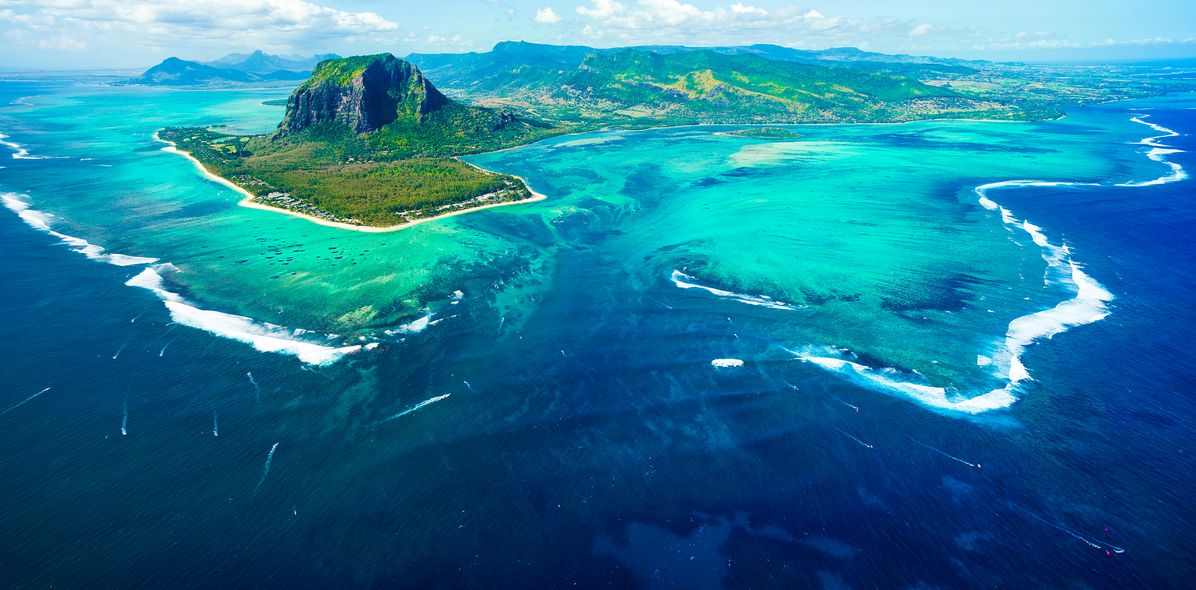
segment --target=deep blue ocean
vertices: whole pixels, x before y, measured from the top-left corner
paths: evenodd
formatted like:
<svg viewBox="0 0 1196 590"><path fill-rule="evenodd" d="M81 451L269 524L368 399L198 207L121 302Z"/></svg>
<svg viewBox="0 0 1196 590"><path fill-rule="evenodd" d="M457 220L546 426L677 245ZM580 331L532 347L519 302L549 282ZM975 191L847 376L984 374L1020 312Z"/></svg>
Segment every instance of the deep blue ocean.
<svg viewBox="0 0 1196 590"><path fill-rule="evenodd" d="M553 281L567 296L545 297L520 337L497 340L463 322L447 323L408 342L383 345L376 354L317 367L172 322L160 299L124 285L138 271L94 262L9 214L0 215L0 335L4 361L0 376L0 588L450 587L839 588L1183 588L1196 581L1196 362L1196 183L1190 180L1135 189L1038 187L1002 192L1001 203L1082 252L1083 267L1116 296L1107 319L1066 332L1025 352L1035 389L991 421L950 417L775 356L750 362L742 371L712 371L706 338L728 339L721 310L653 304L587 261L592 243L561 252ZM1190 100L1154 99L1132 107L1182 135L1167 140L1170 160L1196 171L1196 113ZM389 423L378 420L442 390L453 397ZM5 183L10 151L0 151L0 189L24 190ZM5 89L8 101L31 89ZM1094 107L1125 112L1130 105Z"/></svg>

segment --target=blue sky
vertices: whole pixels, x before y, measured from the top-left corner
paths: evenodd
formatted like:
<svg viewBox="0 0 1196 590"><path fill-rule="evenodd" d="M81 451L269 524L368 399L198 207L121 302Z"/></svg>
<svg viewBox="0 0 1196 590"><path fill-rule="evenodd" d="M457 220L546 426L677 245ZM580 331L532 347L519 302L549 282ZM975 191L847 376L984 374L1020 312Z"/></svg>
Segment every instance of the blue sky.
<svg viewBox="0 0 1196 590"><path fill-rule="evenodd" d="M1196 0L1004 0L997 2L907 0L902 2L872 1L704 0L459 0L386 2L377 0L0 0L0 68L135 68L151 65L170 55L203 60L258 48L284 54L452 52L485 50L502 39L610 47L637 44L718 45L772 43L801 48L853 46L876 51L1009 60L1111 59L1196 56Z"/></svg>

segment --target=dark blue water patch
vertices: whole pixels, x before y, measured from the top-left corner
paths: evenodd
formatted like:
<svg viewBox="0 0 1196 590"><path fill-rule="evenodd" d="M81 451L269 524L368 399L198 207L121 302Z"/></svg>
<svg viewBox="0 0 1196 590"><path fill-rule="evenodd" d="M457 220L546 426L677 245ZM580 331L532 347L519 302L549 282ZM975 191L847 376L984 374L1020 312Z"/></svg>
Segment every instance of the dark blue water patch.
<svg viewBox="0 0 1196 590"><path fill-rule="evenodd" d="M713 186L724 184L728 181L720 179L716 177L706 177L695 182L694 186L703 188Z"/></svg>
<svg viewBox="0 0 1196 590"><path fill-rule="evenodd" d="M881 308L903 314L913 314L909 317L922 317L914 312L930 311L956 312L967 308L971 303L977 286L993 283L972 275L961 273L953 273L942 279L931 283L923 283L918 290L908 289L897 292L888 292L882 297Z"/></svg>

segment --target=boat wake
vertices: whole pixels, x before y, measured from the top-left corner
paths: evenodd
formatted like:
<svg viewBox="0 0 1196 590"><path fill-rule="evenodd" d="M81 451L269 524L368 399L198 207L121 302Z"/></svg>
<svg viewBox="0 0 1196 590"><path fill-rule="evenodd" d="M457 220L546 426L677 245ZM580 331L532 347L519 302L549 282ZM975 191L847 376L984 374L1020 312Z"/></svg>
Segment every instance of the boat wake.
<svg viewBox="0 0 1196 590"><path fill-rule="evenodd" d="M162 299L174 322L205 331L215 335L249 344L259 351L293 355L304 363L320 365L332 363L346 355L374 348L370 345L335 346L311 341L306 330L287 328L241 316L200 308L179 295L166 289L163 275L179 271L170 263L157 264L159 259L108 252L102 247L82 239L53 230L53 215L31 208L25 195L13 193L0 193L0 201L31 227L55 237L75 251L90 259L120 267L145 266L143 271L128 281L126 285L148 289Z"/></svg>
<svg viewBox="0 0 1196 590"><path fill-rule="evenodd" d="M998 213L1003 223L1012 230L1025 232L1042 251L1042 256L1059 283L1069 288L1073 296L1051 308L1016 318L1009 323L1005 337L994 355L979 357L978 365L990 367L994 376L1006 382L1003 386L977 395L922 383L918 377L892 368L876 368L861 364L848 350L823 347L809 347L791 352L800 360L851 379L869 388L914 401L930 408L953 413L974 414L1006 408L1017 401L1017 392L1021 383L1032 378L1021 359L1026 347L1075 327L1090 324L1105 318L1109 313L1107 304L1115 297L1073 259L1067 246L1051 243L1039 227L1025 220L1020 220L1008 209L995 202L989 194L1000 190L1025 187L1136 187L1160 185L1184 180L1188 177L1181 165L1166 160L1164 156L1180 152L1157 142L1162 138L1179 136L1178 132L1144 120L1149 115L1139 115L1130 119L1163 134L1143 139L1138 143L1152 148L1147 154L1150 159L1169 165L1171 173L1149 181L1115 183L1092 183L1027 180L1013 180L984 184L974 189L979 204L986 209Z"/></svg>
<svg viewBox="0 0 1196 590"><path fill-rule="evenodd" d="M380 421L379 424L392 421L417 411L422 408L450 397L452 394L443 394L420 402L409 408L393 415Z"/></svg>

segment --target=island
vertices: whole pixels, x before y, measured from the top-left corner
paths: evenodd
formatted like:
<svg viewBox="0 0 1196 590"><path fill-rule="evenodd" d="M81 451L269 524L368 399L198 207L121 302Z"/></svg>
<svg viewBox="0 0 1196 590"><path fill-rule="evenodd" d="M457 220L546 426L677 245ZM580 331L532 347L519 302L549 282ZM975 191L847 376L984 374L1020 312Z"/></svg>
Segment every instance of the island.
<svg viewBox="0 0 1196 590"><path fill-rule="evenodd" d="M242 205L279 210L328 225L370 231L392 231L433 219L473 210L540 199L520 177L490 172L459 160L457 156L515 146L570 130L496 109L464 105L443 95L414 65L388 54L328 59L318 65L309 79L293 91L287 102L286 114L275 132L265 135L230 135L213 128L165 128L156 137L192 158L207 173L246 195Z"/></svg>
<svg viewBox="0 0 1196 590"><path fill-rule="evenodd" d="M758 139L783 140L797 139L801 135L793 131L788 129L776 127L752 127L727 131L717 132L717 135Z"/></svg>

